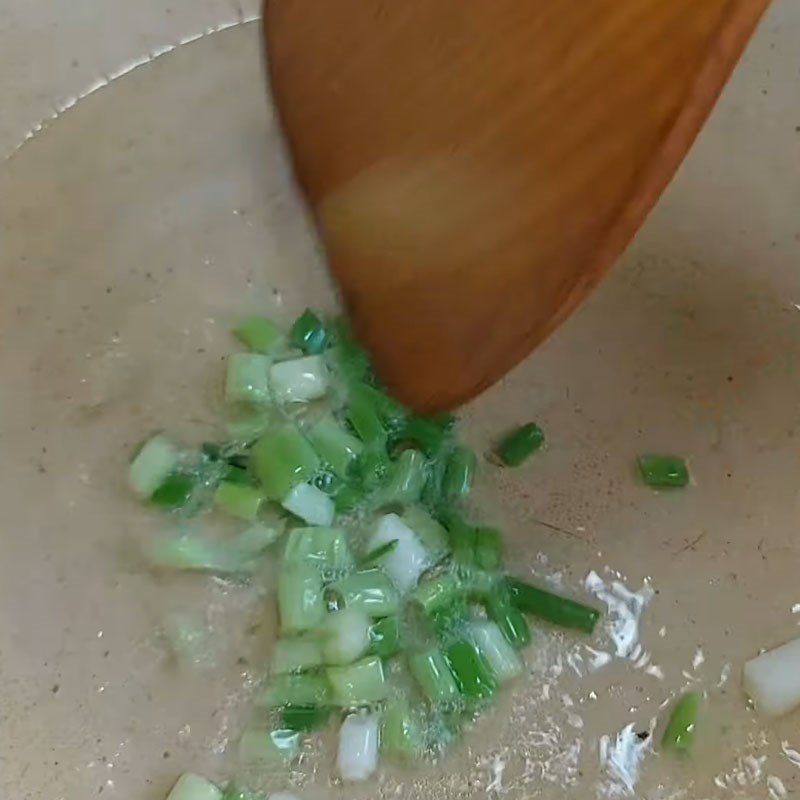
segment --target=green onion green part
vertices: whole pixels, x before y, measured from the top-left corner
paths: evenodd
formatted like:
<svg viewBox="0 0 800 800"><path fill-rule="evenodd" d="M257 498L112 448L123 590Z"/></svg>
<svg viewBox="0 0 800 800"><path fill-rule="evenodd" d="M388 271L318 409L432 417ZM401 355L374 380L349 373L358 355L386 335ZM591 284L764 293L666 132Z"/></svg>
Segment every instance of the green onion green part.
<svg viewBox="0 0 800 800"><path fill-rule="evenodd" d="M396 588L387 575L377 569L371 569L353 573L329 585L326 592L336 604L342 607L363 611L372 617L382 617L396 614L399 608L399 596Z"/></svg>
<svg viewBox="0 0 800 800"><path fill-rule="evenodd" d="M664 749L680 753L687 753L692 749L695 738L697 725L703 701L703 695L698 692L688 692L681 697L674 706L670 716L668 724L662 739L662 745Z"/></svg>
<svg viewBox="0 0 800 800"><path fill-rule="evenodd" d="M487 571L494 571L502 568L503 556L502 537L499 531L490 527L478 527L475 532L475 563L478 568Z"/></svg>
<svg viewBox="0 0 800 800"><path fill-rule="evenodd" d="M364 567L374 566L381 558L396 549L399 543L397 538L371 549L364 557L359 560L359 566Z"/></svg>
<svg viewBox="0 0 800 800"><path fill-rule="evenodd" d="M267 707L278 708L289 706L311 706L320 707L328 705L331 699L330 687L324 675L310 672L296 674L283 674L274 677L260 699L260 704Z"/></svg>
<svg viewBox="0 0 800 800"><path fill-rule="evenodd" d="M369 632L370 645L369 652L383 659L389 658L400 652L401 646L401 637L400 622L398 616L389 616L378 620L370 627Z"/></svg>
<svg viewBox="0 0 800 800"><path fill-rule="evenodd" d="M181 508L188 504L192 496L195 486L195 481L193 477L185 474L176 473L167 477L153 493L149 501L154 505L166 509L173 510Z"/></svg>
<svg viewBox="0 0 800 800"><path fill-rule="evenodd" d="M295 485L311 479L320 467L320 460L313 448L294 425L287 423L265 433L252 448L251 453L252 467L267 496L271 499L282 500Z"/></svg>
<svg viewBox="0 0 800 800"><path fill-rule="evenodd" d="M583 604L538 588L517 579L509 578L506 583L512 604L521 611L538 617L559 626L576 629L588 633L592 633L601 613L596 609Z"/></svg>
<svg viewBox="0 0 800 800"><path fill-rule="evenodd" d="M295 706L291 705L283 708L281 712L281 723L284 728L292 731L307 732L317 729L325 725L331 714L331 709L328 707L312 706Z"/></svg>
<svg viewBox="0 0 800 800"><path fill-rule="evenodd" d="M461 446L454 449L447 462L443 479L442 490L446 499L450 502L455 502L462 499L468 495L472 487L477 461L474 452L469 448Z"/></svg>
<svg viewBox="0 0 800 800"><path fill-rule="evenodd" d="M214 495L214 502L216 507L225 512L241 519L253 521L257 518L264 499L261 491L258 487L227 481L223 481L217 488Z"/></svg>
<svg viewBox="0 0 800 800"><path fill-rule="evenodd" d="M489 666L473 643L465 641L458 641L448 647L444 655L454 676L457 685L461 693L469 699L487 699L494 693L497 687L497 681Z"/></svg>
<svg viewBox="0 0 800 800"><path fill-rule="evenodd" d="M309 441L324 463L330 467L341 479L347 480L356 461L363 451L364 445L360 440L350 434L329 415L319 420L308 432Z"/></svg>
<svg viewBox="0 0 800 800"><path fill-rule="evenodd" d="M268 354L279 348L284 343L285 338L282 332L274 322L264 316L252 315L242 320L233 332L237 339L252 351L262 354Z"/></svg>
<svg viewBox="0 0 800 800"><path fill-rule="evenodd" d="M689 472L685 460L677 456L667 455L643 455L638 458L639 471L645 484L654 488L683 488L689 484Z"/></svg>
<svg viewBox="0 0 800 800"><path fill-rule="evenodd" d="M411 673L423 693L430 702L436 704L451 703L458 699L459 695L458 684L444 655L439 649L432 649L427 651L410 655L408 659L408 665Z"/></svg>
<svg viewBox="0 0 800 800"><path fill-rule="evenodd" d="M180 452L177 446L166 435L158 434L145 443L140 449L132 461L128 473L128 483L134 493L143 498L149 498L167 479L176 469L180 460Z"/></svg>
<svg viewBox="0 0 800 800"><path fill-rule="evenodd" d="M294 323L290 333L290 340L293 345L309 355L321 354L328 347L329 341L329 334L319 317L311 309L307 309Z"/></svg>
<svg viewBox="0 0 800 800"><path fill-rule="evenodd" d="M314 563L299 563L288 565L282 570L278 579L278 605L282 631L289 633L301 632L316 628L325 618L327 611L323 596L323 581L319 570Z"/></svg>
<svg viewBox="0 0 800 800"><path fill-rule="evenodd" d="M352 708L372 705L387 698L388 688L381 659L376 656L370 656L355 663L345 666L328 667L326 671L327 678L331 688L331 697L333 703L343 708Z"/></svg>
<svg viewBox="0 0 800 800"><path fill-rule="evenodd" d="M544 432L536 423L528 423L511 432L502 439L496 449L496 454L503 463L508 466L517 466L521 464L542 447L545 440Z"/></svg>
<svg viewBox="0 0 800 800"><path fill-rule="evenodd" d="M517 649L522 649L530 644L531 638L530 628L524 615L512 604L507 591L495 591L489 593L485 600L485 608L488 616L500 629L511 645Z"/></svg>

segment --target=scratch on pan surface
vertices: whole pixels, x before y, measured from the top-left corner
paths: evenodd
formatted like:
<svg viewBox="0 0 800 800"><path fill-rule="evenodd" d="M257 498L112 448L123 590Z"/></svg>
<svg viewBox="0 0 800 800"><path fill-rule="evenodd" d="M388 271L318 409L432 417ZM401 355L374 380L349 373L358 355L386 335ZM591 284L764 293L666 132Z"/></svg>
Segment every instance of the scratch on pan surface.
<svg viewBox="0 0 800 800"><path fill-rule="evenodd" d="M21 142L8 153L4 160L10 159L27 143L43 131L49 122L55 120L83 100L106 87L118 79L138 69L175 50L179 47L199 40L228 29L258 21L260 14L247 15L239 13L236 18L188 35L171 44L157 46L147 54L124 63L118 68L97 78L82 90L74 95L70 96L54 105L53 111L48 118L34 125L24 136Z"/></svg>

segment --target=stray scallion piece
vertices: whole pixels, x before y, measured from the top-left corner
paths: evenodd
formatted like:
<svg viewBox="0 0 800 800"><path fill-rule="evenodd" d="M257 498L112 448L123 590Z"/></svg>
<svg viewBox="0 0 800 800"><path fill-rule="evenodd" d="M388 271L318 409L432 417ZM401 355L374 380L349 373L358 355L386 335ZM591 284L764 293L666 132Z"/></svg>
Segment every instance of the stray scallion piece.
<svg viewBox="0 0 800 800"><path fill-rule="evenodd" d="M152 494L150 500L152 504L165 509L178 509L187 505L192 496L195 486L195 480L191 475L176 473L167 477L159 487Z"/></svg>
<svg viewBox="0 0 800 800"><path fill-rule="evenodd" d="M190 773L184 773L178 780L170 792L167 796L166 800L222 800L223 794L219 788L202 776Z"/></svg>
<svg viewBox="0 0 800 800"><path fill-rule="evenodd" d="M262 354L267 354L272 352L285 342L284 335L278 326L268 318L256 315L244 318L233 331L234 335L247 347L252 351Z"/></svg>
<svg viewBox="0 0 800 800"><path fill-rule="evenodd" d="M681 753L688 753L692 748L695 739L696 729L703 700L703 695L699 692L688 692L681 697L674 706L671 712L668 724L662 739L662 748Z"/></svg>
<svg viewBox="0 0 800 800"><path fill-rule="evenodd" d="M329 335L325 326L316 314L307 308L300 317L296 320L291 329L290 338L291 343L308 355L314 355L322 353L329 345Z"/></svg>
<svg viewBox="0 0 800 800"><path fill-rule="evenodd" d="M496 448L495 452L500 461L507 466L517 466L521 464L542 447L545 440L544 432L536 423L528 423L507 434L500 442Z"/></svg>
<svg viewBox="0 0 800 800"><path fill-rule="evenodd" d="M560 626L577 629L587 633L592 633L600 615L598 610L583 604L538 588L517 579L511 578L506 580L511 603L520 610Z"/></svg>
<svg viewBox="0 0 800 800"><path fill-rule="evenodd" d="M683 488L689 484L689 472L685 460L677 456L671 455L659 455L649 454L638 457L638 465L640 474L645 484L654 488Z"/></svg>

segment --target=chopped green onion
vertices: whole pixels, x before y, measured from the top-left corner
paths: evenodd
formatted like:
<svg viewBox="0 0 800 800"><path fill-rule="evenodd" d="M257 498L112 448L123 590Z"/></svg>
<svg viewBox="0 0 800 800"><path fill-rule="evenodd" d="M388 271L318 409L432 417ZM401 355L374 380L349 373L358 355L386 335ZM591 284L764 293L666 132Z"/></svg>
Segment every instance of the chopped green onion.
<svg viewBox="0 0 800 800"><path fill-rule="evenodd" d="M331 699L330 687L324 675L310 672L296 674L285 674L274 676L270 685L261 696L260 701L261 705L274 708L289 706L315 706L319 707L328 705Z"/></svg>
<svg viewBox="0 0 800 800"><path fill-rule="evenodd" d="M517 466L521 464L542 447L546 438L541 428L534 423L528 423L511 432L503 438L497 447L496 454L506 466Z"/></svg>
<svg viewBox="0 0 800 800"><path fill-rule="evenodd" d="M310 480L320 467L319 456L294 425L286 424L265 433L252 448L251 454L252 468L270 499L282 500L297 483Z"/></svg>
<svg viewBox="0 0 800 800"><path fill-rule="evenodd" d="M431 564L430 556L414 533L397 514L388 514L381 517L369 542L371 548L397 540L397 545L381 558L381 565L392 581L402 593L408 592L415 587L421 575Z"/></svg>
<svg viewBox="0 0 800 800"><path fill-rule="evenodd" d="M286 706L281 712L281 721L283 726L289 730L303 732L308 732L323 726L329 719L331 712L330 707L308 706Z"/></svg>
<svg viewBox="0 0 800 800"><path fill-rule="evenodd" d="M260 762L275 764L291 761L298 754L300 747L300 734L296 731L285 729L279 729L271 731L256 729L250 729L245 731L240 739L238 752L239 760L245 763Z"/></svg>
<svg viewBox="0 0 800 800"><path fill-rule="evenodd" d="M687 486L689 482L689 472L685 461L678 456L666 455L643 455L638 458L638 464L641 476L646 485L656 488L681 488Z"/></svg>
<svg viewBox="0 0 800 800"><path fill-rule="evenodd" d="M462 600L465 593L462 581L456 576L452 574L442 574L421 582L412 595L412 600L419 604L425 613L429 614L447 608L457 601Z"/></svg>
<svg viewBox="0 0 800 800"><path fill-rule="evenodd" d="M475 454L471 449L464 447L457 447L450 456L445 469L442 488L445 498L451 502L457 501L468 495L471 490L477 463Z"/></svg>
<svg viewBox="0 0 800 800"><path fill-rule="evenodd" d="M507 682L519 676L523 670L523 664L516 651L507 640L501 630L493 621L474 621L469 626L469 634L470 638L500 684Z"/></svg>
<svg viewBox="0 0 800 800"><path fill-rule="evenodd" d="M225 423L226 430L232 441L247 446L254 442L262 436L274 425L275 419L274 411L271 407L248 408L243 414L240 407L235 415Z"/></svg>
<svg viewBox="0 0 800 800"><path fill-rule="evenodd" d="M260 555L279 538L282 532L282 528L269 526L263 523L255 523L235 537L231 544L231 548L243 558L253 558Z"/></svg>
<svg viewBox="0 0 800 800"><path fill-rule="evenodd" d="M276 401L283 403L306 402L318 399L324 396L328 388L328 375L324 360L318 354L302 358L284 361L272 365L269 372L269 383Z"/></svg>
<svg viewBox="0 0 800 800"><path fill-rule="evenodd" d="M458 641L448 647L445 653L445 657L454 677L459 690L466 697L472 699L486 699L494 693L497 687L497 682L490 668L474 644L466 641Z"/></svg>
<svg viewBox="0 0 800 800"><path fill-rule="evenodd" d="M327 591L340 606L364 611L372 617L380 617L389 616L397 613L399 606L399 598L397 590L386 574L377 569L371 569L354 573L328 586Z"/></svg>
<svg viewBox="0 0 800 800"><path fill-rule="evenodd" d="M370 491L383 485L390 475L392 464L383 445L371 445L362 452L356 464L356 476L360 481L364 490Z"/></svg>
<svg viewBox="0 0 800 800"><path fill-rule="evenodd" d="M429 514L426 510L419 506L412 506L404 510L402 518L408 527L412 529L431 556L433 562L438 562L449 553L448 535L446 529Z"/></svg>
<svg viewBox="0 0 800 800"><path fill-rule="evenodd" d="M263 793L253 791L243 785L236 783L230 783L225 790L222 800L269 800ZM270 800L276 796L274 794Z"/></svg>
<svg viewBox="0 0 800 800"><path fill-rule="evenodd" d="M323 662L322 649L320 643L312 639L279 639L274 646L271 662L270 672L273 676L305 671L321 666Z"/></svg>
<svg viewBox="0 0 800 800"><path fill-rule="evenodd" d="M323 596L323 585L321 573L313 563L288 564L281 572L278 581L278 604L282 630L286 632L299 632L316 628L326 616L326 607Z"/></svg>
<svg viewBox="0 0 800 800"><path fill-rule="evenodd" d="M415 759L422 755L424 748L423 735L419 721L412 712L407 699L403 697L390 701L382 716L381 725L380 748L383 754L402 759Z"/></svg>
<svg viewBox="0 0 800 800"><path fill-rule="evenodd" d="M263 354L271 353L284 343L284 336L281 330L269 319L262 316L253 315L243 319L233 332L236 337L252 351Z"/></svg>
<svg viewBox="0 0 800 800"><path fill-rule="evenodd" d="M345 570L352 566L353 560L349 547L347 534L343 529L323 527L310 527L306 528L297 528L291 531L287 539L284 554L284 565L311 563L322 569L337 572Z"/></svg>
<svg viewBox="0 0 800 800"><path fill-rule="evenodd" d="M411 448L402 452L391 468L387 485L378 493L374 501L376 506L383 506L391 504L405 505L418 502L427 479L426 471L427 463L422 453Z"/></svg>
<svg viewBox="0 0 800 800"><path fill-rule="evenodd" d="M245 468L230 464L226 464L223 476L224 482L235 484L241 486L255 486L255 481L254 476Z"/></svg>
<svg viewBox="0 0 800 800"><path fill-rule="evenodd" d="M251 556L244 557L233 548L222 543L191 536L181 536L158 541L151 547L149 555L153 564L160 568L190 571L201 571L219 574L252 574L255 570L255 565Z"/></svg>
<svg viewBox="0 0 800 800"><path fill-rule="evenodd" d="M448 703L455 701L459 696L459 690L454 676L443 653L437 649L432 649L427 651L410 655L408 661L410 672L429 701L435 704Z"/></svg>
<svg viewBox="0 0 800 800"><path fill-rule="evenodd" d="M195 487L195 481L192 476L180 473L174 473L166 478L151 496L150 503L165 509L178 509L187 505L191 498Z"/></svg>
<svg viewBox="0 0 800 800"><path fill-rule="evenodd" d="M329 346L329 335L324 325L317 315L309 309L306 309L293 325L290 334L291 344L303 350L305 354L313 355L321 353Z"/></svg>
<svg viewBox="0 0 800 800"><path fill-rule="evenodd" d="M451 515L446 521L449 542L454 560L460 567L473 567L475 562L477 539L477 532L475 528L467 523L458 515Z"/></svg>
<svg viewBox="0 0 800 800"><path fill-rule="evenodd" d="M310 525L329 526L333 523L335 515L335 505L333 499L320 489L310 483L299 483L293 487L281 501L283 507Z"/></svg>
<svg viewBox="0 0 800 800"><path fill-rule="evenodd" d="M666 730L662 739L662 748L685 754L692 749L695 737L697 723L703 700L702 694L698 692L688 692L679 699L672 710Z"/></svg>
<svg viewBox="0 0 800 800"><path fill-rule="evenodd" d="M517 579L509 578L507 584L510 598L513 605L521 611L538 617L554 624L565 627L578 629L586 633L592 633L600 615L598 610L583 604L538 588Z"/></svg>
<svg viewBox="0 0 800 800"><path fill-rule="evenodd" d="M166 800L222 800L222 791L212 783L202 776L190 773L184 773L178 780L168 795Z"/></svg>
<svg viewBox="0 0 800 800"><path fill-rule="evenodd" d="M522 649L530 643L531 635L529 626L524 616L517 608L513 606L506 591L493 591L485 598L485 606L488 617L498 626L511 645L517 649Z"/></svg>
<svg viewBox="0 0 800 800"><path fill-rule="evenodd" d="M475 563L477 567L483 570L490 571L498 570L502 565L503 556L502 549L502 537L499 531L493 528L487 527L478 527L475 532Z"/></svg>
<svg viewBox="0 0 800 800"><path fill-rule="evenodd" d="M410 415L404 419L395 432L394 439L399 442L411 442L415 444L429 457L435 456L442 448L450 428L447 418L442 419Z"/></svg>
<svg viewBox="0 0 800 800"><path fill-rule="evenodd" d="M307 434L310 442L323 461L341 478L345 481L349 476L354 464L364 449L363 443L349 433L330 416L326 416L317 422Z"/></svg>
<svg viewBox="0 0 800 800"><path fill-rule="evenodd" d="M379 744L379 717L375 714L351 714L345 718L340 728L337 758L337 769L342 779L346 781L363 781L370 777L377 769Z"/></svg>
<svg viewBox="0 0 800 800"><path fill-rule="evenodd" d="M214 495L214 502L217 508L239 518L252 521L256 519L264 499L263 495L260 489L256 487L227 481L223 481L217 488Z"/></svg>
<svg viewBox="0 0 800 800"><path fill-rule="evenodd" d="M376 408L368 387L364 385L356 385L350 389L348 401L347 416L349 421L359 438L368 446L378 446L385 451L387 440L387 434Z"/></svg>
<svg viewBox="0 0 800 800"><path fill-rule="evenodd" d="M370 627L369 632L370 647L369 652L384 659L389 658L399 652L401 639L400 622L398 616L389 616L378 620Z"/></svg>
<svg viewBox="0 0 800 800"><path fill-rule="evenodd" d="M331 697L334 704L344 708L351 708L370 705L386 699L388 687L385 679L382 661L376 656L370 656L352 664L345 666L332 666L327 668L326 673L331 689Z"/></svg>
<svg viewBox="0 0 800 800"><path fill-rule="evenodd" d="M338 489L334 496L334 503L336 512L343 514L353 511L363 502L365 495L364 491L361 487L345 484Z"/></svg>
<svg viewBox="0 0 800 800"><path fill-rule="evenodd" d="M354 662L366 653L370 644L370 617L363 611L345 608L328 615L325 621L323 631L323 654L326 665L344 665Z"/></svg>
<svg viewBox="0 0 800 800"><path fill-rule="evenodd" d="M364 567L372 566L384 556L393 551L400 542L397 538L370 550L365 556L359 560L359 566Z"/></svg>
<svg viewBox="0 0 800 800"><path fill-rule="evenodd" d="M158 434L150 439L143 445L130 464L128 475L128 483L132 490L140 497L149 498L177 468L180 460L180 452L178 448L169 438L162 434Z"/></svg>
<svg viewBox="0 0 800 800"><path fill-rule="evenodd" d="M225 392L226 401L231 404L239 403L257 406L268 404L271 399L269 380L270 359L266 356L252 353L236 353L229 356L227 360L227 374Z"/></svg>

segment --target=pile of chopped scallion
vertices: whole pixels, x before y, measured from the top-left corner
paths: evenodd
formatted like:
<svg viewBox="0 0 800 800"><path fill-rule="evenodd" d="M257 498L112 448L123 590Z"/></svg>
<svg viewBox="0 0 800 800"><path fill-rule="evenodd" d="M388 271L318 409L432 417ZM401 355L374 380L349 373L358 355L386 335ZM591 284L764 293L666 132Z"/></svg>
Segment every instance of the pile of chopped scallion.
<svg viewBox="0 0 800 800"><path fill-rule="evenodd" d="M234 334L249 350L228 357L225 387L228 439L189 449L158 433L139 450L130 467L129 485L143 501L181 516L211 511L241 520L241 531L224 541L186 533L161 541L152 549L153 562L163 567L233 575L253 575L266 560L280 561L276 594L281 627L260 701L266 722L246 730L239 744L242 759L268 764L293 759L305 733L330 724L339 725L338 773L345 780L364 780L374 773L380 756L412 760L441 752L458 737L464 721L480 714L500 688L524 672L520 652L531 643L527 615L591 634L599 611L506 575L501 532L467 518L463 507L476 471L476 455L456 438L454 416L420 417L401 406L381 388L364 353L341 323L324 324L312 311L304 312L287 335L266 317L245 319ZM497 453L506 464L518 464L542 445L543 435L537 426L527 426L503 441ZM201 786L203 780L191 775L184 784ZM205 784L203 798L217 796ZM195 800L192 793L178 795L179 800Z"/></svg>

